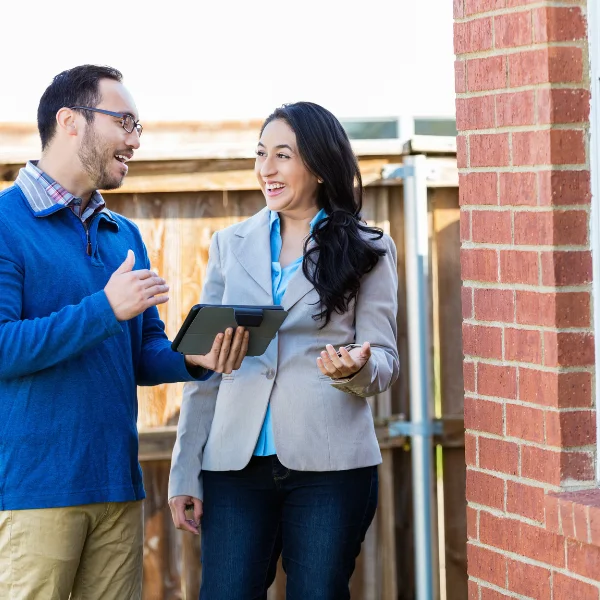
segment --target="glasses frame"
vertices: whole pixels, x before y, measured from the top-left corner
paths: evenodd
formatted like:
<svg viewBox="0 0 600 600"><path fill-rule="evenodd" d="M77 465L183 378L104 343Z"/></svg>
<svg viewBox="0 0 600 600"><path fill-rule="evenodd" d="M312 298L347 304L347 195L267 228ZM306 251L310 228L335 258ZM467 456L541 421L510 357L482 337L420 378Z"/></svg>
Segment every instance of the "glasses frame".
<svg viewBox="0 0 600 600"><path fill-rule="evenodd" d="M138 137L141 137L143 129L143 127L138 119L136 122L131 114L127 113L120 113L91 107L81 106L73 106L68 108L72 110L86 110L112 116L121 120L121 125L127 133L132 133L134 129L137 131ZM128 129L125 124L128 117L130 119L133 121L133 125L131 129Z"/></svg>

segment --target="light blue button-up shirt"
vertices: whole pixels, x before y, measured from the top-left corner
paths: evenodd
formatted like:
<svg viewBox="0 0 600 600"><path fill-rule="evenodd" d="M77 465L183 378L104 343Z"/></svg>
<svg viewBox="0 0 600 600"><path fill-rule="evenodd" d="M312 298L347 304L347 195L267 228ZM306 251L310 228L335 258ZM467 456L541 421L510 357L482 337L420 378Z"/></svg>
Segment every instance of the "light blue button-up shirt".
<svg viewBox="0 0 600 600"><path fill-rule="evenodd" d="M270 234L272 290L274 305L280 305L290 280L301 266L303 258L302 256L282 269L279 260L282 244L279 213L270 210ZM270 404L269 403L262 428L255 448L254 455L265 456L276 454L272 425ZM327 216L323 208L315 216L310 223L311 233L315 224Z"/></svg>

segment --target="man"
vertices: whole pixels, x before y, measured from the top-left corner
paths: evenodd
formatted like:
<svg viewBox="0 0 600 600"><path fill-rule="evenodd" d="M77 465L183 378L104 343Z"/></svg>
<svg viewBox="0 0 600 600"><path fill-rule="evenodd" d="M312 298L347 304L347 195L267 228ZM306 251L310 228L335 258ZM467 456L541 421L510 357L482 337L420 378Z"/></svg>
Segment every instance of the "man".
<svg viewBox="0 0 600 600"><path fill-rule="evenodd" d="M209 355L184 357L172 351L156 306L168 301L166 282L152 271L138 228L127 219L108 210L98 189L118 189L128 171L127 163L139 147L142 130L133 98L122 84L122 74L113 68L83 65L58 74L42 96L38 111L38 124L42 145L42 158L21 170L14 185L0 194L0 520L0 598L10 600L129 599L141 596L143 523L142 513L143 485L138 459L136 386L207 378L209 369L228 373L239 367L247 349L247 335L241 329L218 336Z"/></svg>

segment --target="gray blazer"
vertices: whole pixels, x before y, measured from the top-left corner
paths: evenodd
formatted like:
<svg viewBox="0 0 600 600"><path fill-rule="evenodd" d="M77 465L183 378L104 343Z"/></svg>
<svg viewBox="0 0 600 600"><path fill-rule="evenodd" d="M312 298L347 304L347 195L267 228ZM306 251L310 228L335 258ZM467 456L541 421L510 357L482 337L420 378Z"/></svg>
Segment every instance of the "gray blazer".
<svg viewBox="0 0 600 600"><path fill-rule="evenodd" d="M202 471L242 470L253 455L269 401L271 405L273 430L278 457L282 464L294 470L331 471L378 465L381 459L370 407L365 398L382 392L389 388L398 376L399 364L396 339L397 289L396 247L387 234L379 243L388 250L372 271L363 277L357 301L343 314L334 313L324 330L311 316L317 311L319 296L300 268L289 283L282 304L289 313L276 337L262 356L245 358L240 369L228 375L215 374L206 381L185 384L176 442L173 453L168 496L187 495L202 499ZM247 221L226 228L213 236L201 302L211 304L272 305L269 211L266 207ZM365 341L371 342L372 356L364 367L350 379L335 381L321 374L315 360L328 342L336 347Z"/></svg>

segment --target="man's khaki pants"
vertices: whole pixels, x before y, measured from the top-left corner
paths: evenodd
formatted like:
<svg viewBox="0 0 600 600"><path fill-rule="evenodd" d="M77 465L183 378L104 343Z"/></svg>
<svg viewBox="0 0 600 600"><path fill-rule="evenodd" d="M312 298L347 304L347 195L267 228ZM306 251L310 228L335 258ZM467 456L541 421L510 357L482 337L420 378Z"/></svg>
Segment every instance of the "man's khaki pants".
<svg viewBox="0 0 600 600"><path fill-rule="evenodd" d="M0 511L0 599L5 600L69 600L127 600L138 600L141 596L143 551L143 513L141 501L121 503L109 503L47 509Z"/></svg>

